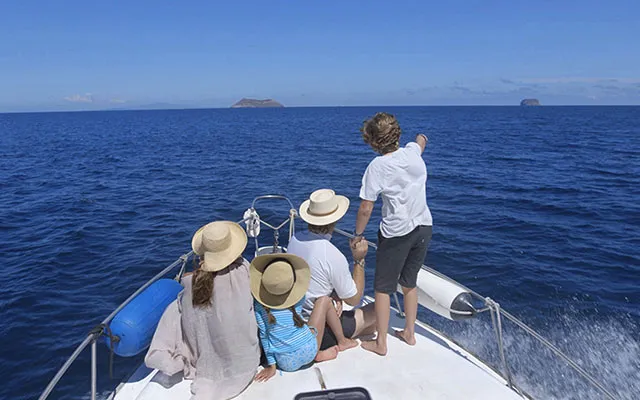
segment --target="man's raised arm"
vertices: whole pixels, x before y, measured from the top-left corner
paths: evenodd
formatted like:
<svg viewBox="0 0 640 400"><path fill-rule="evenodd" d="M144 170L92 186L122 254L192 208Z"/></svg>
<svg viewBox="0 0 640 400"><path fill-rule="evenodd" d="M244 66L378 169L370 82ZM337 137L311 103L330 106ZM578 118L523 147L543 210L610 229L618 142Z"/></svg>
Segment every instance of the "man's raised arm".
<svg viewBox="0 0 640 400"><path fill-rule="evenodd" d="M425 150L428 139L426 135L422 134L418 134L415 139L416 143L420 146L421 150L421 154Z"/></svg>

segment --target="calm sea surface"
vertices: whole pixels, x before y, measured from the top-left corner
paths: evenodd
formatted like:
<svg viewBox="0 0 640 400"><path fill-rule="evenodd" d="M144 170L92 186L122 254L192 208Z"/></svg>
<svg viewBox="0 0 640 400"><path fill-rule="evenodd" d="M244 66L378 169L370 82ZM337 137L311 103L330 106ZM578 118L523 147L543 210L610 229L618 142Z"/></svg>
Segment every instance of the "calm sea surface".
<svg viewBox="0 0 640 400"><path fill-rule="evenodd" d="M0 361L0 399L34 399L87 332L146 280L189 249L191 235L200 225L217 218L238 220L257 194L286 193L297 206L313 190L327 186L351 198L351 210L339 227L353 230L361 175L374 154L362 141L357 130L365 118L382 109L398 115L406 142L422 131L430 137L425 156L429 172L427 196L434 220L434 234L426 263L490 298L541 332L624 399L640 399L640 119L640 107L422 107L392 108L317 108L0 114ZM511 324L505 323L507 355L520 385L537 398L602 398L582 380ZM423 311L422 317L496 366L495 341L485 314L477 320L453 323ZM89 352L69 370L52 398L86 398L89 391ZM141 360L116 358L114 382L107 379L108 352L102 344L99 349L100 391L106 393ZM278 211L288 211L282 204L264 202L263 216L275 223ZM379 205L366 233L373 241L380 213ZM371 283L374 265L372 251L366 279ZM337 236L334 241L347 252L347 241Z"/></svg>

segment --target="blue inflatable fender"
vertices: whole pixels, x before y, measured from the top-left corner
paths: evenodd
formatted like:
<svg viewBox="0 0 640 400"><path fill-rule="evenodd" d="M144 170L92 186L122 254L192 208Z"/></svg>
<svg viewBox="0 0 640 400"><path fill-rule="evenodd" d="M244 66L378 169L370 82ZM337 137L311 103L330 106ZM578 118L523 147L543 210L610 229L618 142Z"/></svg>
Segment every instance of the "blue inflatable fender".
<svg viewBox="0 0 640 400"><path fill-rule="evenodd" d="M168 305L177 298L178 293L182 291L183 287L179 282L171 279L159 279L137 296L118 313L109 324L112 336L116 337L113 344L113 350L115 354L124 357L134 356L149 347L159 321ZM111 345L107 330L105 330L105 340L107 347Z"/></svg>

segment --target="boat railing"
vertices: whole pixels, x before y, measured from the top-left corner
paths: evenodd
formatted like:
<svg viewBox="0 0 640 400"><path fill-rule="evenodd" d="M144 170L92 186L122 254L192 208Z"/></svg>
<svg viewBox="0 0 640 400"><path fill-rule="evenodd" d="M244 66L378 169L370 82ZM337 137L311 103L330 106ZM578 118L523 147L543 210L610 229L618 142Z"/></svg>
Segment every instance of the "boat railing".
<svg viewBox="0 0 640 400"><path fill-rule="evenodd" d="M180 269L175 279L179 280L184 272L189 259L193 254L193 252L187 252L171 264L158 273L144 284L132 294L98 325L90 331L86 338L82 341L62 366L51 380L38 399L41 400L46 399L69 368L87 346L91 345L91 400L95 400L97 391L97 341L104 332L104 329L118 313L136 297L152 284L166 275L180 265Z"/></svg>
<svg viewBox="0 0 640 400"><path fill-rule="evenodd" d="M503 369L502 375L512 389L523 395L525 394L515 383L511 374L507 359L503 340L502 319L503 316L521 329L567 363L570 367L584 378L595 388L608 398L612 400L617 399L608 389L557 347L554 345L533 329L507 311L501 308L500 304L489 297L485 297L447 276L428 266L423 264L422 269L454 284L459 286L469 293L478 300L482 301L484 306L475 310L476 314L488 311L491 313L492 326L495 332L497 346ZM341 229L336 228L335 232L350 239L355 236ZM394 295L397 309L402 312L402 308L399 301L397 291ZM367 242L370 247L377 249L377 245L371 242ZM458 311L450 309L447 306L441 305L454 314Z"/></svg>
<svg viewBox="0 0 640 400"><path fill-rule="evenodd" d="M500 373L510 388L521 395L526 396L523 390L518 387L511 374L503 341L502 318L506 318L567 363L567 365L587 380L590 384L607 398L613 400L618 399L608 389L557 347L519 319L501 308L500 304L488 297L483 296L432 268L422 265L424 270L461 287L478 300L482 302L483 306L475 309L475 313L490 312L498 350L503 369ZM65 373L86 347L91 346L91 400L95 400L97 391L97 341L104 333L107 326L116 315L120 311L138 295L155 282L160 279L180 265L180 270L174 278L179 281L185 271L189 259L194 255L189 251L150 279L130 296L88 334L51 380L38 400L45 400L50 394ZM291 202L286 196L276 195L258 196L253 202L251 208L245 212L245 217L237 223L246 223L248 231L251 223L257 221L257 225L263 225L273 230L274 238L274 251L279 251L278 242L279 230L289 224L289 238L295 233L295 220L297 213ZM289 217L280 224L271 224L260 219L255 209L256 201L264 199L277 199L286 200L290 206ZM335 232L350 239L355 236L336 227ZM260 250L258 239L259 229L254 235L248 234L255 239L256 255ZM395 300L398 310L402 311L397 293L395 293ZM370 247L377 249L377 244L368 241ZM449 311L453 313L460 312L443 305Z"/></svg>
<svg viewBox="0 0 640 400"><path fill-rule="evenodd" d="M189 260L194 255L191 251L184 254L171 264L158 273L139 288L124 301L108 316L99 324L90 331L87 336L78 346L53 377L39 397L39 400L46 400L48 397L69 368L86 348L91 345L91 400L96 400L97 392L97 340L105 333L105 329L115 316L141 293L154 283L168 274L179 266L180 268L174 279L180 281L185 271ZM290 229L290 236L295 228L293 222L295 217L292 214L286 221L278 226L274 226L261 220L260 223L274 230L276 239L278 230L291 220ZM253 203L255 206L256 201L262 199L284 199L290 202L289 199L283 196L271 195L257 197ZM249 221L252 217L248 216L237 222L241 224ZM256 246L258 245L256 238Z"/></svg>

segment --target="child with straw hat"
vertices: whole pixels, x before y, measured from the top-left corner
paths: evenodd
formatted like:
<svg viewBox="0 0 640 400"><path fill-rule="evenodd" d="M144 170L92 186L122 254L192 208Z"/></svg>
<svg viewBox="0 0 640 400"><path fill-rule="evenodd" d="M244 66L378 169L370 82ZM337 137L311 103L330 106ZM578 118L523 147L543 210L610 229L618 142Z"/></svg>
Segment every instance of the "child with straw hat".
<svg viewBox="0 0 640 400"><path fill-rule="evenodd" d="M318 351L326 323L334 330L342 329L330 297L318 298L307 325L300 315L310 280L310 272L308 264L301 258L292 254L281 253L257 256L250 265L251 291L254 297L254 308L262 345L269 365L255 376L257 381L266 381L275 375L276 366L281 370L290 372L295 371L315 361L320 362L336 358L338 353L337 346L322 351Z"/></svg>

